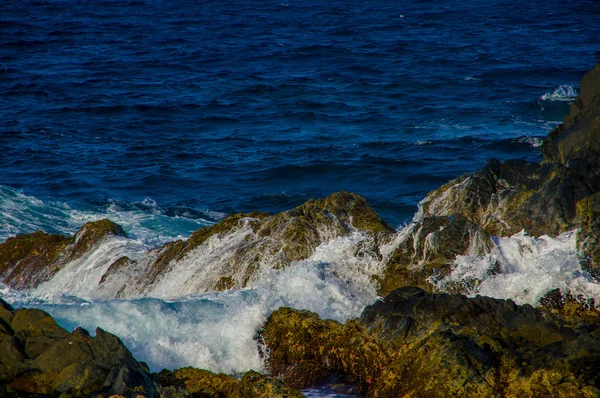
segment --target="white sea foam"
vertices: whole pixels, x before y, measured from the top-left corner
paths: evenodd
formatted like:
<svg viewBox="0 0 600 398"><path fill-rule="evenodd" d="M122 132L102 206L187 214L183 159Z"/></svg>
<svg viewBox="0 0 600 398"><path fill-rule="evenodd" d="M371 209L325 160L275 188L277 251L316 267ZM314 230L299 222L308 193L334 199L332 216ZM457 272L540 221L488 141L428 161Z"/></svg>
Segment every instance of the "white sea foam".
<svg viewBox="0 0 600 398"><path fill-rule="evenodd" d="M34 306L44 309L57 318L62 325L70 329L80 326L92 331L98 326L118 335L132 351L135 357L148 363L153 370L191 366L229 373L243 372L250 369L261 370L263 365L254 336L270 313L281 306L310 310L324 317L341 321L358 316L364 307L376 299L376 291L371 282L373 275L381 271L381 262L360 249L369 238L359 233L334 239L318 247L309 259L294 263L284 270L268 270L252 289L212 292L171 301L149 298L129 300L83 300L65 295L57 296L59 282L44 285L32 292L0 291L5 299L17 306ZM91 264L95 259L87 259L92 274L97 272ZM116 250L120 242L116 239L109 244ZM77 294L89 294L85 287L81 287Z"/></svg>
<svg viewBox="0 0 600 398"><path fill-rule="evenodd" d="M578 89L569 85L560 85L551 92L552 93L548 92L541 96L540 99L542 101L573 101L577 97L578 93Z"/></svg>
<svg viewBox="0 0 600 398"><path fill-rule="evenodd" d="M600 285L592 281L586 273L581 270L576 245L576 231L570 231L553 238L544 235L537 238L529 236L523 231L510 237L494 238L495 248L487 256L458 256L455 262L455 268L449 276L438 280L433 277L430 281L440 290L444 290L451 284L463 284L471 296L478 294L498 298L511 299L520 304L539 305L539 299L552 289L559 288L563 292L587 298L600 298ZM481 281L478 285L476 281Z"/></svg>
<svg viewBox="0 0 600 398"><path fill-rule="evenodd" d="M128 206L124 206L113 200L109 204L92 209L76 209L63 202L39 199L7 186L0 185L0 242L20 233L27 233L41 230L50 233L69 235L74 234L84 223L107 218L123 227L132 238L142 240L145 244L158 246L175 239L182 239L188 237L194 230L214 222L208 219L166 215L153 199L147 198L140 202L136 202ZM223 218L222 214L214 212L206 212L210 217L216 219Z"/></svg>

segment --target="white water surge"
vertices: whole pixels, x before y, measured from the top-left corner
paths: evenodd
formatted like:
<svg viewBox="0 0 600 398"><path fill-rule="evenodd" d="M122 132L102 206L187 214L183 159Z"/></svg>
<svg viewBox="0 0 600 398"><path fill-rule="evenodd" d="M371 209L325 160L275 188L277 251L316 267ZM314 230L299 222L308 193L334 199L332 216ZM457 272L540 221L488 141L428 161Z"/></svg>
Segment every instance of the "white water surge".
<svg viewBox="0 0 600 398"><path fill-rule="evenodd" d="M462 285L472 297L477 294L504 299L512 299L519 304L539 305L539 300L550 290L558 288L564 293L570 293L576 297L600 299L600 285L592 280L589 275L581 270L576 244L576 231L565 232L554 239L545 235L537 238L528 235L523 231L510 237L493 238L495 246L490 254L483 256L458 256L455 261L455 267L451 274L441 279L429 278L437 289L443 291L452 285Z"/></svg>
<svg viewBox="0 0 600 398"><path fill-rule="evenodd" d="M253 289L214 292L167 301L155 298L143 298L128 300L91 300L73 296L72 288L59 295L60 273L50 282L33 291L19 292L5 288L1 296L16 306L33 306L45 310L55 317L61 325L67 328L83 327L91 331L99 327L118 335L131 350L138 360L146 361L153 371L190 366L228 373L244 372L250 369L261 370L263 366L254 337L270 313L281 306L286 306L313 311L324 317L341 321L358 316L364 307L376 299L376 291L370 277L381 272L381 262L357 250L367 237L357 232L349 236L334 239L318 247L309 259L294 263L284 270L265 272ZM114 258L119 239L109 239L98 252ZM96 272L90 264L99 263L98 259L87 258L90 273ZM64 273L66 280L73 281L76 273ZM77 292L86 297L86 288L82 286ZM72 265L74 270L86 269L80 265ZM173 283L179 279L176 273L172 277Z"/></svg>

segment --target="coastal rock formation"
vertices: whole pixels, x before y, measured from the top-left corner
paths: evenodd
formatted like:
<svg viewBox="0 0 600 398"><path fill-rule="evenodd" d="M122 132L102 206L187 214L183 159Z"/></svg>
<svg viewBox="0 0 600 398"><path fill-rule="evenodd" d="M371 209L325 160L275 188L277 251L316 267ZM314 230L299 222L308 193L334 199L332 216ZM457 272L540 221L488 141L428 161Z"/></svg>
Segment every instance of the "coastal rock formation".
<svg viewBox="0 0 600 398"><path fill-rule="evenodd" d="M77 329L71 333L58 326L52 317L43 311L35 309L14 309L0 298L0 395L8 397L39 396L81 397L116 394L139 394L148 398L158 396L158 385L152 380L145 365L136 361L128 350L117 337L98 328L95 337L91 337L85 329Z"/></svg>
<svg viewBox="0 0 600 398"><path fill-rule="evenodd" d="M226 217L219 223L199 229L187 239L170 242L160 248L153 249L137 260L122 256L111 263L99 264L98 280L89 282L96 285L93 292L94 297L110 298L119 297L127 298L149 295L164 297L171 295L197 294L208 291L247 287L257 280L264 270L285 268L293 262L308 258L319 245L332 239L360 232L366 236L362 250L380 258L379 244L392 238L394 230L382 220L360 195L340 191L324 199L311 200L294 209L272 215L265 213L233 214ZM18 288L33 288L50 279L67 264L75 259L89 255L109 236L125 236L121 227L107 220L87 224L72 238L38 232L13 238L0 245L0 270L5 284ZM165 280L167 274L179 277L175 288L171 279Z"/></svg>
<svg viewBox="0 0 600 398"><path fill-rule="evenodd" d="M284 269L292 262L307 259L320 244L337 237L349 235L354 231L361 231L374 237L369 249L377 256L379 242L391 238L394 230L383 222L362 196L346 192L338 192L324 199L310 200L297 208L272 215L257 212L246 214L239 213L227 216L219 223L196 231L188 240L171 242L152 252L143 260L136 263L126 259L121 259L110 267L102 283L106 286L122 283L124 275L136 275L136 280L121 288L112 286L110 290L119 290L118 297L129 297L143 295L151 291L167 294L161 285L163 275L170 272L177 272L196 282L188 286L182 286L177 294L192 294L207 291L246 287L256 281L264 269Z"/></svg>
<svg viewBox="0 0 600 398"><path fill-rule="evenodd" d="M413 286L394 290L384 299L366 308L359 320L352 320L343 325L329 320L322 320L314 313L281 308L272 314L262 332L262 337L270 350L268 365L272 373L297 388L316 384L333 374L361 387L368 397L449 397L545 396L562 397L594 397L600 394L600 378L595 370L600 360L600 330L597 323L576 327L561 317L539 311L528 305L518 306L510 300L500 300L484 297L468 298L462 295L430 294Z"/></svg>
<svg viewBox="0 0 600 398"><path fill-rule="evenodd" d="M50 279L65 265L81 257L101 244L104 239L111 236L127 236L122 228L109 220L105 219L99 221L86 223L73 237L65 237L61 235L48 234L41 231L10 238L0 245L0 273L2 283L12 287L21 289L37 287L41 283Z"/></svg>
<svg viewBox="0 0 600 398"><path fill-rule="evenodd" d="M454 179L426 196L422 201L412 223L403 230L396 249L388 261L381 283L380 294L386 294L396 287L411 285L431 289L426 280L432 276L443 276L450 271L453 258L458 254L483 255L493 248L489 236L511 236L523 230L533 236L547 235L555 236L563 232L579 228L578 244L584 258L582 266L597 279L600 266L600 249L597 236L600 208L597 195L600 191L600 64L584 75L580 87L580 93L564 122L547 136L543 145L544 160L539 164L518 160L500 161L492 160L480 171ZM443 246L445 251L428 249L439 242L441 234L450 237Z"/></svg>
<svg viewBox="0 0 600 398"><path fill-rule="evenodd" d="M162 386L162 398L181 398L185 397L200 398L297 398L303 397L298 391L285 385L282 381L262 375L254 371L247 371L240 380L224 374L216 374L208 371L188 367L172 371L164 370L156 375Z"/></svg>

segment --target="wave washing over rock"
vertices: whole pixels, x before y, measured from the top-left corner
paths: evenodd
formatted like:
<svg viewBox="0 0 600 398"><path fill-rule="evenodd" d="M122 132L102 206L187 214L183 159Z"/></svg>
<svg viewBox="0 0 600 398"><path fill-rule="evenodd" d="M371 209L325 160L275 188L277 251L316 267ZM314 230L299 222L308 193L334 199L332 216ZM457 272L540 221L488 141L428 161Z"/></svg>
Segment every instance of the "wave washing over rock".
<svg viewBox="0 0 600 398"><path fill-rule="evenodd" d="M85 224L73 237L36 232L10 238L0 245L0 270L4 297L16 307L35 306L50 312L64 328L101 328L119 336L142 364L136 362L116 338L113 343L136 371L124 370L118 364L100 365L102 372L83 367L96 376L88 383L74 384L80 371L66 360L60 369L41 360L76 338L90 346L107 337L101 330L92 338L80 330L70 336L43 312L33 312L33 319L19 323L26 311L3 304L1 378L5 394L34 393L79 396L106 393L182 396L203 392L209 396L298 396L297 390L340 381L346 392L382 397L411 396L599 396L600 382L596 371L600 358L600 315L596 306L599 295L600 249L598 237L600 208L600 64L582 77L580 92L563 124L548 134L542 146L544 162L491 160L481 171L459 177L426 196L412 222L397 232L383 222L362 196L341 192L274 215L265 213L233 214L213 225L201 228L185 240L175 240L158 247L128 237L122 227L106 219ZM230 374L246 373L240 380L184 366L192 366ZM267 372L285 382L266 378L250 369ZM57 346L46 338L61 338Z"/></svg>

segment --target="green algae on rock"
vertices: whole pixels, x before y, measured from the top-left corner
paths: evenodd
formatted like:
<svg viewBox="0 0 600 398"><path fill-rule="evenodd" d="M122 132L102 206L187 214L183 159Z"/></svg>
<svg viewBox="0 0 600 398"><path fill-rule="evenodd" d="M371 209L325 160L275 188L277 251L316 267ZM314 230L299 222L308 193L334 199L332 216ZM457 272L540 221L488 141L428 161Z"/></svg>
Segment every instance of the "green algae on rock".
<svg viewBox="0 0 600 398"><path fill-rule="evenodd" d="M186 367L174 371L164 370L155 375L162 386L162 394L164 398L190 397L195 398L299 398L303 395L280 380L268 377L251 370L245 373L240 381L226 374L216 374L210 371Z"/></svg>
<svg viewBox="0 0 600 398"><path fill-rule="evenodd" d="M217 290L236 289L252 286L265 270L287 268L292 262L303 260L311 256L319 245L335 238L347 236L358 231L370 237L370 244L364 250L379 258L379 243L391 240L395 230L382 221L362 196L346 192L339 192L323 199L311 200L293 209L272 215L257 212L245 214L241 213L230 215L217 224L199 229L188 240L171 242L161 248L152 250L139 262L121 260L111 265L102 283L106 286L118 291L118 297L132 297L165 290L161 284L165 274L174 272L187 275L187 289L179 294L191 294ZM122 284L124 274L135 279L126 286Z"/></svg>
<svg viewBox="0 0 600 398"><path fill-rule="evenodd" d="M600 394L600 377L590 369L600 361L600 334L598 328L588 327L573 328L564 318L536 310L530 306L518 306L509 300L498 300L484 297L468 298L462 295L430 294L418 288L407 287L393 291L384 299L366 308L358 321L352 320L343 325L336 322L320 319L316 314L283 308L272 313L261 335L270 350L269 369L291 384L297 383L304 387L315 384L334 373L355 384L360 385L368 397L448 397L548 396L563 397L594 397Z"/></svg>
<svg viewBox="0 0 600 398"><path fill-rule="evenodd" d="M396 247L389 259L380 280L380 294L384 295L396 287L412 285L431 290L428 278L442 277L452 271L451 262L456 255L474 254L483 255L493 247L488 238L495 236L510 236L524 230L531 236L554 235L579 228L578 246L584 256L582 267L596 279L600 278L600 251L598 241L600 206L597 196L600 191L600 63L582 77L580 95L572 105L570 113L561 125L547 135L543 145L544 161L539 164L519 160L499 161L493 159L479 171L455 179L428 194L422 201L412 223L400 232ZM446 248L443 253L427 252L427 242L435 242L441 235L435 228L448 229L448 224L442 218L463 220L462 225L454 224L454 231L442 246ZM461 291L460 286L449 287L451 291ZM475 286L479 281L464 281Z"/></svg>
<svg viewBox="0 0 600 398"><path fill-rule="evenodd" d="M61 267L91 251L104 239L108 236L126 236L122 228L106 218L95 222L88 222L72 237L67 237L60 235L48 234L40 231L7 239L4 243L0 244L0 275L2 275L2 283L20 289L33 288L50 279L59 271Z"/></svg>
<svg viewBox="0 0 600 398"><path fill-rule="evenodd" d="M158 397L158 386L151 378L145 365L136 361L128 350L117 337L98 328L95 337L91 337L86 330L78 329L71 333L58 326L52 317L43 311L35 309L14 309L0 298L0 395L9 397L26 396L77 397L97 396L101 394L141 394L147 398Z"/></svg>

